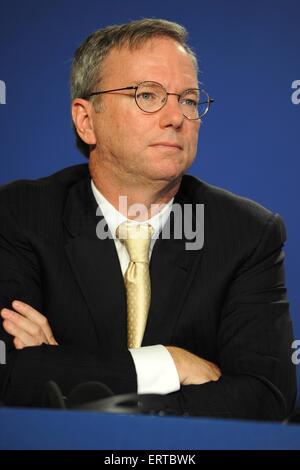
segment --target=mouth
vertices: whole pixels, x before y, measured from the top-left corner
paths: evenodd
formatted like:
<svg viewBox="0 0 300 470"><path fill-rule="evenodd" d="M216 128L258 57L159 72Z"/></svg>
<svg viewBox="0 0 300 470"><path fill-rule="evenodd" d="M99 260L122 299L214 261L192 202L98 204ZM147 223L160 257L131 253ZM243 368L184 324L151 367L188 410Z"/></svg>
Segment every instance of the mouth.
<svg viewBox="0 0 300 470"><path fill-rule="evenodd" d="M158 142L149 146L154 147L156 147L170 149L174 149L183 150L183 147L176 143L164 141L162 142Z"/></svg>

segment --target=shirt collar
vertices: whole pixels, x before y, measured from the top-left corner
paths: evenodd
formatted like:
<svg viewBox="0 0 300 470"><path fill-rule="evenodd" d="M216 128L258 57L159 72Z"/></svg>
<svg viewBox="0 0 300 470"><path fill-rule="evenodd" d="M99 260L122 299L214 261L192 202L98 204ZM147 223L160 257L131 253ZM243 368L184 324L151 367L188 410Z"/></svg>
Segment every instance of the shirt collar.
<svg viewBox="0 0 300 470"><path fill-rule="evenodd" d="M92 190L98 206L106 221L109 229L114 238L116 237L116 230L118 226L122 223L127 221L138 224L143 223L148 223L153 227L154 231L152 238L157 238L160 232L164 226L168 219L170 214L174 198L171 199L168 203L164 205L161 211L151 218L147 220L142 222L134 221L128 219L115 208L103 195L96 187L92 179L91 184Z"/></svg>

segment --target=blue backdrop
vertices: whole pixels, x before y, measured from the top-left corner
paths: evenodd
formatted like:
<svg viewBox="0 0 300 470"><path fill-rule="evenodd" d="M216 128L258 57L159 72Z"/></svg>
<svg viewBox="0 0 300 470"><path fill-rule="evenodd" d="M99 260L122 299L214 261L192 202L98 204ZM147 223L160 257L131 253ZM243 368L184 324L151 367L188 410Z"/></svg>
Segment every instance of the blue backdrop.
<svg viewBox="0 0 300 470"><path fill-rule="evenodd" d="M288 230L287 255L287 279L296 339L300 339L299 296L300 261L299 246L299 212L298 207L300 196L299 172L300 78L300 0L191 0L184 2L180 0L153 0L144 3L139 0L111 0L106 2L99 0L0 0L0 105L1 161L0 184L19 178L34 178L46 175L63 167L86 161L75 148L69 109L69 70L74 50L89 33L106 25L146 17L160 17L182 23L190 31L190 41L200 60L201 80L215 102L201 129L197 159L191 170L194 175L242 195L252 198L283 216Z"/></svg>

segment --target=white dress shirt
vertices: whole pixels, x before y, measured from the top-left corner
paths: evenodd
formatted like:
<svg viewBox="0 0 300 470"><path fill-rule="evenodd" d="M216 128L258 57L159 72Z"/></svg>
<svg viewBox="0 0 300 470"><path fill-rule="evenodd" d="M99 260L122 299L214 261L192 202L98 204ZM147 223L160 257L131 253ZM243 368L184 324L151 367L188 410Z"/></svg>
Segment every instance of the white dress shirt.
<svg viewBox="0 0 300 470"><path fill-rule="evenodd" d="M137 375L137 393L154 393L165 394L180 390L180 383L176 367L171 355L167 349L162 345L155 345L151 346L129 349L133 359ZM99 207L108 225L109 230L113 237L123 276L127 269L130 259L129 255L124 244L116 237L116 230L119 225L128 220L125 216L118 211L99 191L91 179L91 185L94 196ZM154 231L151 241L149 253L149 260L150 260L154 244L169 216L171 211L173 198L162 210L153 217L141 223L149 223L153 227ZM134 222L130 220L130 222L138 224L142 222Z"/></svg>

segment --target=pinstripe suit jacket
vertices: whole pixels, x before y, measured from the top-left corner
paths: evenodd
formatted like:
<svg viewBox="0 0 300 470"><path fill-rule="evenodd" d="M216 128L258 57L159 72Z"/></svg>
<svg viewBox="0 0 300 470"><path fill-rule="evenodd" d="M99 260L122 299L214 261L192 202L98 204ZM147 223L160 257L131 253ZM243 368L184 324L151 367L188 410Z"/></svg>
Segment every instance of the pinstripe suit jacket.
<svg viewBox="0 0 300 470"><path fill-rule="evenodd" d="M286 231L280 217L252 201L242 198L186 175L175 198L177 204L205 204L205 236L203 249L186 251L186 238L176 239L171 229L171 239L157 239L152 255L150 267L152 298L143 345L161 344L182 347L221 366L222 376L218 382L181 387L180 391L161 397L162 407L171 413L239 418L281 420L292 411L296 393L295 370L291 360L292 331L284 282L284 255L282 250ZM135 392L137 387L135 368L126 344L126 300L122 275L113 239L99 240L96 235L96 226L100 219L96 214L96 203L91 190L88 168L85 164L65 169L51 176L34 181L17 181L1 187L0 195L0 308L11 305L13 299L24 300L47 316L59 346L45 345L18 350L13 349L12 338L0 326L0 338L7 344L7 365L0 365L0 398L9 405L42 406L44 385L47 380L54 379L66 394L79 383L92 380L104 382L116 393ZM191 218L195 223L195 210Z"/></svg>

